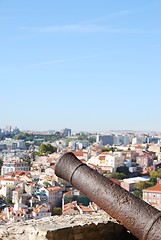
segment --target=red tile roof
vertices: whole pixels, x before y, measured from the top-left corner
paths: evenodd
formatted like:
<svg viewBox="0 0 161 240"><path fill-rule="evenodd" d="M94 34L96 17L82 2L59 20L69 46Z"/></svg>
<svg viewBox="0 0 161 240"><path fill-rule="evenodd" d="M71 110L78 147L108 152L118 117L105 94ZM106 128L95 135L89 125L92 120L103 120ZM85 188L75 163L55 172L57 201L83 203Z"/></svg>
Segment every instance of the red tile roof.
<svg viewBox="0 0 161 240"><path fill-rule="evenodd" d="M149 202L149 204L153 205L157 205L157 203L155 202Z"/></svg>
<svg viewBox="0 0 161 240"><path fill-rule="evenodd" d="M62 189L58 186L53 186L45 188L49 191L55 191L60 190Z"/></svg>
<svg viewBox="0 0 161 240"><path fill-rule="evenodd" d="M82 151L72 151L73 154L77 156L83 156L85 153Z"/></svg>
<svg viewBox="0 0 161 240"><path fill-rule="evenodd" d="M35 207L33 211L33 212L37 213L41 211L41 210L45 210L48 211L48 209L46 205L40 205L36 207Z"/></svg>
<svg viewBox="0 0 161 240"><path fill-rule="evenodd" d="M26 177L31 178L30 172L26 171L18 170L14 171L4 174L6 175L3 175L8 177L9 176L15 177L20 176L28 176Z"/></svg>
<svg viewBox="0 0 161 240"><path fill-rule="evenodd" d="M113 178L110 179L110 180L115 183L119 185L120 185L121 182L117 179Z"/></svg>
<svg viewBox="0 0 161 240"><path fill-rule="evenodd" d="M49 162L51 162L53 159L51 157L47 157L47 159L45 159Z"/></svg>
<svg viewBox="0 0 161 240"><path fill-rule="evenodd" d="M11 182L10 181L14 182L18 181L16 179L12 178L3 178L2 180L7 181Z"/></svg>
<svg viewBox="0 0 161 240"><path fill-rule="evenodd" d="M82 210L84 212L93 212L92 208L88 206L85 206L81 204L79 206Z"/></svg>
<svg viewBox="0 0 161 240"><path fill-rule="evenodd" d="M64 193L65 197L67 195L72 195L73 193L73 191L69 191Z"/></svg>
<svg viewBox="0 0 161 240"><path fill-rule="evenodd" d="M136 145L137 148L142 148L142 145Z"/></svg>
<svg viewBox="0 0 161 240"><path fill-rule="evenodd" d="M157 184L157 185L144 189L143 191L148 191L157 192L155 191L160 192L161 192L161 184Z"/></svg>
<svg viewBox="0 0 161 240"><path fill-rule="evenodd" d="M105 156L99 156L99 158L98 156L99 160L105 160Z"/></svg>

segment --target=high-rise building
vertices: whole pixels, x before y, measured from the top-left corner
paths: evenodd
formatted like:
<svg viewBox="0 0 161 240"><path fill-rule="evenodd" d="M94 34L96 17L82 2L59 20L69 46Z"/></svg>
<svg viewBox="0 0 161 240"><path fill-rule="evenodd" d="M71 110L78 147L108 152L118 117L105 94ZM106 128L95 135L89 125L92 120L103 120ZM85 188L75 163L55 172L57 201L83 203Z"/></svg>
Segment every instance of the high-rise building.
<svg viewBox="0 0 161 240"><path fill-rule="evenodd" d="M119 137L120 136L116 135L114 136L114 140L113 144L115 145L119 145L120 143Z"/></svg>
<svg viewBox="0 0 161 240"><path fill-rule="evenodd" d="M11 133L12 127L9 125L7 125L5 130L7 131L5 132Z"/></svg>
<svg viewBox="0 0 161 240"><path fill-rule="evenodd" d="M111 145L111 147L114 143L114 135L97 135L96 138L96 142L100 142L104 145Z"/></svg>
<svg viewBox="0 0 161 240"><path fill-rule="evenodd" d="M63 136L68 137L66 136L71 136L71 129L66 128L65 127L62 131Z"/></svg>
<svg viewBox="0 0 161 240"><path fill-rule="evenodd" d="M126 135L124 135L123 138L123 144L126 145L130 144L130 140L128 136Z"/></svg>
<svg viewBox="0 0 161 240"><path fill-rule="evenodd" d="M132 144L142 144L143 142L143 138L138 136L133 138L132 139Z"/></svg>

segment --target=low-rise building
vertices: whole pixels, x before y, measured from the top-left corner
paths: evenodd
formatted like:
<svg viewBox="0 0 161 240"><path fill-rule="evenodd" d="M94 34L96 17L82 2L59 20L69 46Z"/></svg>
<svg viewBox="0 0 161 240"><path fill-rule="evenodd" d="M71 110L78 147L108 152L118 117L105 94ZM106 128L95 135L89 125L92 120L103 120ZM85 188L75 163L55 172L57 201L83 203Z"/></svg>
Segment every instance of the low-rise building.
<svg viewBox="0 0 161 240"><path fill-rule="evenodd" d="M1 170L1 174L4 175L9 172L12 172L18 170L25 171L29 171L29 162L22 161L18 161L16 160L14 161L7 161L3 162L3 165Z"/></svg>
<svg viewBox="0 0 161 240"><path fill-rule="evenodd" d="M116 154L110 154L106 156L106 165L110 167L112 167L114 172L116 171L118 167L124 166L124 162L125 158L124 156L119 156Z"/></svg>
<svg viewBox="0 0 161 240"><path fill-rule="evenodd" d="M51 212L49 208L50 207L46 205L48 204L41 204L43 205L38 205L33 209L32 214L33 218L36 219L40 219L45 217L49 217L51 216Z"/></svg>
<svg viewBox="0 0 161 240"><path fill-rule="evenodd" d="M124 179L121 181L121 187L122 187L128 191L133 191L134 189L135 183L143 181L145 182L149 181L150 178L148 176L146 177L136 177Z"/></svg>
<svg viewBox="0 0 161 240"><path fill-rule="evenodd" d="M106 152L102 153L97 156L93 156L88 160L88 164L93 164L93 165L101 167L101 168L104 167L106 171L114 172L116 171L118 167L126 165L125 164L125 157L120 154L122 153L118 152L114 153L113 153Z"/></svg>
<svg viewBox="0 0 161 240"><path fill-rule="evenodd" d="M96 212L97 212L97 205L95 203L91 203L87 206L85 206L82 204L78 204L78 202L76 201L71 201L73 202L66 203L64 206L62 214L65 215L70 215L85 214L90 214Z"/></svg>
<svg viewBox="0 0 161 240"><path fill-rule="evenodd" d="M44 193L46 193L47 198L47 202L49 203L51 211L52 211L54 207L60 207L62 203L62 188L58 186L53 186L45 188L44 189Z"/></svg>
<svg viewBox="0 0 161 240"><path fill-rule="evenodd" d="M153 165L153 159L151 155L146 154L142 154L136 157L136 163L138 163L140 167L145 168L143 167L148 167Z"/></svg>
<svg viewBox="0 0 161 240"><path fill-rule="evenodd" d="M13 189L12 196L12 203L16 203L19 202L20 197L21 198L23 191L23 189L19 187L17 188L14 190Z"/></svg>
<svg viewBox="0 0 161 240"><path fill-rule="evenodd" d="M157 184L157 185L147 188L143 190L143 200L150 204L155 206L158 205L156 206L161 206L161 184Z"/></svg>

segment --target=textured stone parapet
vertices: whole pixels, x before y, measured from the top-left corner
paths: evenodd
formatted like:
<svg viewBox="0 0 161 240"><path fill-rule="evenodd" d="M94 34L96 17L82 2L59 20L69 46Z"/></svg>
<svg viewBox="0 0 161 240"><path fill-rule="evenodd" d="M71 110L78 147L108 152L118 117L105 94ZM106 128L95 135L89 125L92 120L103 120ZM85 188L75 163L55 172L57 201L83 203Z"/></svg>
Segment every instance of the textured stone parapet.
<svg viewBox="0 0 161 240"><path fill-rule="evenodd" d="M106 213L102 212L90 215L63 216L57 216L48 218L44 218L40 220L31 220L24 223L20 222L15 224L10 224L0 227L0 240L48 240L94 240L92 239L99 240L136 240L136 238L131 235L123 226L118 224L115 220L112 220Z"/></svg>

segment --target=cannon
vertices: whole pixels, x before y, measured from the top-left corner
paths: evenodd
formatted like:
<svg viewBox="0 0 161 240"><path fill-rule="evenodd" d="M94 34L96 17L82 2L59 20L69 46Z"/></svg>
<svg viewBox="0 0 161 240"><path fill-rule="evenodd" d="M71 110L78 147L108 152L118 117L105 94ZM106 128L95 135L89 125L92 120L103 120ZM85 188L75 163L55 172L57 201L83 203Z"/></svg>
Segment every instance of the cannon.
<svg viewBox="0 0 161 240"><path fill-rule="evenodd" d="M63 155L57 162L55 168L55 172L57 176L71 183L75 188L79 190L84 194L92 201L96 203L96 204L113 218L115 219L140 240L161 240L161 212L139 198L135 197L132 193L129 192L110 180L80 161L73 153L70 152Z"/></svg>

